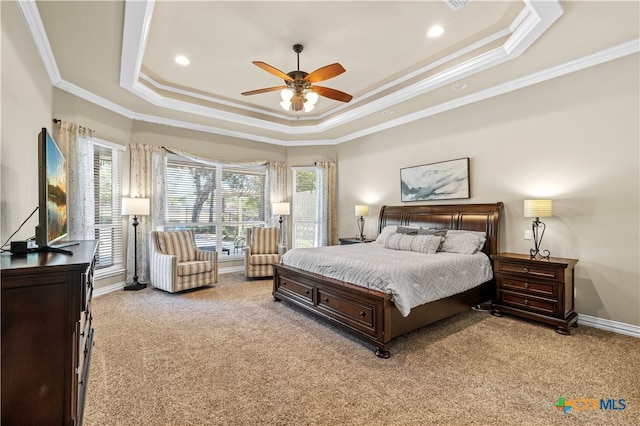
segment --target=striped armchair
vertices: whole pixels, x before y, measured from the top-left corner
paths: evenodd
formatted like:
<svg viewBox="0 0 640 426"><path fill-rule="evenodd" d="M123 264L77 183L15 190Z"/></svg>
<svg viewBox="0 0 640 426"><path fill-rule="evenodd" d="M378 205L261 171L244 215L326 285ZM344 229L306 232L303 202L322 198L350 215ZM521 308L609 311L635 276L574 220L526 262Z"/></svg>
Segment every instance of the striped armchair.
<svg viewBox="0 0 640 426"><path fill-rule="evenodd" d="M168 232L152 231L150 237L150 280L153 287L172 293L216 283L218 279L218 253L214 251L199 250L196 245L193 231Z"/></svg>
<svg viewBox="0 0 640 426"><path fill-rule="evenodd" d="M285 250L283 246L279 245L280 237L279 228L268 228L255 227L246 229L245 266L245 278L266 277L273 276L273 269L272 264L280 262L280 257L284 254Z"/></svg>

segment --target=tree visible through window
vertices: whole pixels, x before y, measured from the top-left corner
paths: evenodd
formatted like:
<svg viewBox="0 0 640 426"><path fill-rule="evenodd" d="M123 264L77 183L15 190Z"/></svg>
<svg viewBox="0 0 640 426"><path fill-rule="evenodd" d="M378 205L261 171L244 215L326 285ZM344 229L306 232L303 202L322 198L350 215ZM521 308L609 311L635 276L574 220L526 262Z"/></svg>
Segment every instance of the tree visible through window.
<svg viewBox="0 0 640 426"><path fill-rule="evenodd" d="M322 192L318 190L321 186L321 170L314 167L298 167L293 169L293 194L292 223L293 229L292 233L293 241L292 248L305 247L315 247L319 246L319 227L322 221L321 214Z"/></svg>
<svg viewBox="0 0 640 426"><path fill-rule="evenodd" d="M253 226L265 226L265 194L266 174L265 167L247 168L218 165L205 165L176 157L170 159L167 164L166 187L167 212L165 230L194 229L196 236L196 243L201 249L218 251L225 255L243 255L245 228Z"/></svg>

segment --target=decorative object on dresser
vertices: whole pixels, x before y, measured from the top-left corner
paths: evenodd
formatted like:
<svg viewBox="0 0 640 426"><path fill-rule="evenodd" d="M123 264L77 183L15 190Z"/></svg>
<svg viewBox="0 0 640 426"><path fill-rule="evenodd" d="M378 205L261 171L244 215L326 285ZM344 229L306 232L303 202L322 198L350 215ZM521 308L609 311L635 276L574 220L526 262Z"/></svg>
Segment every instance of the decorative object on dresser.
<svg viewBox="0 0 640 426"><path fill-rule="evenodd" d="M368 216L369 209L368 205L355 205L355 216L359 218L357 220L359 232L358 236L360 240L365 241L364 228L365 221L364 216Z"/></svg>
<svg viewBox="0 0 640 426"><path fill-rule="evenodd" d="M272 211L273 215L279 215L280 240L280 244L284 245L283 217L290 215L290 204L287 202L279 202L277 203L272 203Z"/></svg>
<svg viewBox="0 0 640 426"><path fill-rule="evenodd" d="M500 316L504 313L510 314L556 326L556 331L561 334L570 335L570 326L576 326L578 319L578 315L574 310L574 268L579 260L549 257L543 258L534 258L525 254L501 253L493 256L494 271L496 279L496 294L492 309L494 316Z"/></svg>
<svg viewBox="0 0 640 426"><path fill-rule="evenodd" d="M133 220L132 224L134 229L134 274L132 283L124 287L124 290L131 291L136 291L145 288L147 284L138 282L137 269L137 239L138 215L149 215L150 211L150 202L148 198L122 198L122 215L126 216L129 215L133 215Z"/></svg>
<svg viewBox="0 0 640 426"><path fill-rule="evenodd" d="M534 249L530 250L531 257L538 258L549 258L550 254L549 250L544 250L543 254L540 253L540 246L546 227L545 223L541 222L538 218L543 217L552 217L552 200L524 200L524 217L530 218L532 217L536 219L532 223L532 230L534 241Z"/></svg>
<svg viewBox="0 0 640 426"><path fill-rule="evenodd" d="M409 314L404 316L393 301L392 294L358 285L280 263L274 265L273 297L294 305L352 335L363 342L374 346L376 355L383 358L390 357L389 349L393 338L461 312L490 299L495 292L495 283L492 272L490 279L462 292L411 308ZM410 226L434 229L465 230L487 236L480 251L488 256L498 253L500 216L503 206L502 202L489 204L381 206L377 232L397 226Z"/></svg>
<svg viewBox="0 0 640 426"><path fill-rule="evenodd" d="M156 231L151 231L149 242L150 272L151 286L172 293L210 285L218 282L218 252L214 250L206 250L198 248L195 241L195 234L193 230L185 230L172 232Z"/></svg>
<svg viewBox="0 0 640 426"><path fill-rule="evenodd" d="M469 167L469 157L459 159L405 168L400 170L401 189L401 202L412 201L456 199L470 198Z"/></svg>
<svg viewBox="0 0 640 426"><path fill-rule="evenodd" d="M345 245L363 243L369 243L375 241L374 239L367 239L366 237L362 239L358 237L354 238L352 237L350 238L339 238L340 245Z"/></svg>
<svg viewBox="0 0 640 426"><path fill-rule="evenodd" d="M18 256L5 254L0 256L1 268L1 313L2 335L1 403L1 425L81 425L94 336L92 324L92 310L93 274L97 241L79 241L77 245L68 247L74 256L67 256L55 253L36 252Z"/></svg>

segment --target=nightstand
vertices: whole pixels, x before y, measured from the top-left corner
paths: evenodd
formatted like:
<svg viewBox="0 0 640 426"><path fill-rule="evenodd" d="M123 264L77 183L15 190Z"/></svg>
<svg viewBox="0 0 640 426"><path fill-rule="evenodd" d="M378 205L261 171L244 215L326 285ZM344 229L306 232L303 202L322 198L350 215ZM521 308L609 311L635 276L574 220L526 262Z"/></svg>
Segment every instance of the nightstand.
<svg viewBox="0 0 640 426"><path fill-rule="evenodd" d="M535 259L526 254L500 253L492 257L496 283L496 293L492 309L493 315L501 317L503 313L510 314L556 326L556 332L566 335L570 335L570 327L577 325L578 315L574 310L574 268L578 260L561 258Z"/></svg>
<svg viewBox="0 0 640 426"><path fill-rule="evenodd" d="M345 245L363 243L369 243L375 241L374 239L366 239L362 240L358 238L353 237L351 238L339 238L340 245Z"/></svg>

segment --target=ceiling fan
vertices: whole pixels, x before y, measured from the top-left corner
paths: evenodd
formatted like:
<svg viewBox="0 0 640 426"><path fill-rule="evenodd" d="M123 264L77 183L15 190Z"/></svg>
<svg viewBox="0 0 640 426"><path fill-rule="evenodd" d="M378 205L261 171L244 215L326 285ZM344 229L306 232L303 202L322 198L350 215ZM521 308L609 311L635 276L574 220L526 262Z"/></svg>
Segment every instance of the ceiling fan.
<svg viewBox="0 0 640 426"><path fill-rule="evenodd" d="M293 49L297 56L297 70L285 73L268 64L260 61L253 61L252 63L264 70L283 79L286 85L266 88L245 92L241 95L252 95L281 90L282 101L281 106L286 110L290 110L295 112L303 110L310 113L318 99L318 95L343 102L349 102L353 96L338 90L315 85L316 82L327 80L347 71L338 63L331 64L318 69L310 73L300 70L300 65L299 56L303 49L302 44L294 44Z"/></svg>

